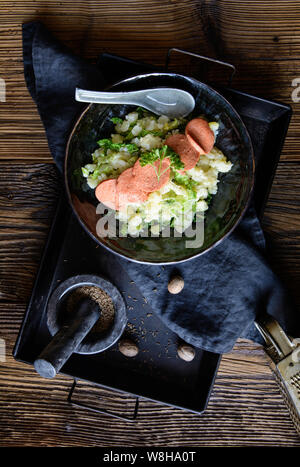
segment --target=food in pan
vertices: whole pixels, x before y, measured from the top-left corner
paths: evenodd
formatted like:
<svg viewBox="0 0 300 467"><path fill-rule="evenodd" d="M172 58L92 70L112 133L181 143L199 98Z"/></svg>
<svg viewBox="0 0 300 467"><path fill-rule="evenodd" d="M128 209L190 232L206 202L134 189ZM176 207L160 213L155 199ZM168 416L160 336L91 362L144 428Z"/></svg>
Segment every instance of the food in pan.
<svg viewBox="0 0 300 467"><path fill-rule="evenodd" d="M127 233L133 236L138 235L150 226L152 235L158 235L164 227L170 226L182 233L191 225L197 214L202 215L207 210L211 197L218 192L218 174L230 171L232 164L214 144L219 127L218 122L210 122L203 116L190 119L170 119L165 116L156 116L141 108L129 113L123 118L116 117L111 119L115 127L110 138L98 140L98 148L92 153L92 163L85 165L81 170L89 187L95 190L96 198L107 207L116 211L116 217L126 225Z"/></svg>

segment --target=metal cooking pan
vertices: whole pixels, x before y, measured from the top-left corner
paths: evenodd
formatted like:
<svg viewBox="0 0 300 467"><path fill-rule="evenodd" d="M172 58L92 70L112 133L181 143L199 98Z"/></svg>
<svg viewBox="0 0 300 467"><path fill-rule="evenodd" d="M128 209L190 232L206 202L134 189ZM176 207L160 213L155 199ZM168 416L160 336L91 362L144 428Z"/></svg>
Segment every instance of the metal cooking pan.
<svg viewBox="0 0 300 467"><path fill-rule="evenodd" d="M195 79L180 74L159 72L140 75L119 82L111 87L111 91L128 91L159 87L176 87L187 91L192 94L196 102L192 117L204 114L212 121L218 121L220 126L216 144L233 164L231 171L225 174L220 174L217 194L213 197L205 216L204 241L202 245L195 248L187 248L186 237L169 238L159 237L98 237L95 225L101 216L95 213L98 203L93 190L88 188L84 178L78 175L78 169L91 161L91 154L98 147L97 141L102 138L109 137L114 127L110 119L114 116L123 116L133 109L127 105L90 104L75 125L68 142L65 161L65 181L68 198L75 214L82 226L96 242L116 254L136 262L152 264L168 264L182 262L207 252L230 234L239 222L248 205L254 181L254 158L252 144L245 126L237 113L225 98L209 86Z"/></svg>

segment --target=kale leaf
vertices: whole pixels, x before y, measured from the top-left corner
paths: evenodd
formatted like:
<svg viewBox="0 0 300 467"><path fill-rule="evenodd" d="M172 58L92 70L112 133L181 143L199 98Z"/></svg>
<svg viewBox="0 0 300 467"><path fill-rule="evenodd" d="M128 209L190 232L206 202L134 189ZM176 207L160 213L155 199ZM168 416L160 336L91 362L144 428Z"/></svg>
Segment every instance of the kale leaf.
<svg viewBox="0 0 300 467"><path fill-rule="evenodd" d="M123 148L124 149L126 149L129 153L133 153L138 151L139 149L137 145L133 143L125 144L127 143L113 143L110 139L106 138L98 141L97 144L105 150L110 149L114 151L118 151Z"/></svg>

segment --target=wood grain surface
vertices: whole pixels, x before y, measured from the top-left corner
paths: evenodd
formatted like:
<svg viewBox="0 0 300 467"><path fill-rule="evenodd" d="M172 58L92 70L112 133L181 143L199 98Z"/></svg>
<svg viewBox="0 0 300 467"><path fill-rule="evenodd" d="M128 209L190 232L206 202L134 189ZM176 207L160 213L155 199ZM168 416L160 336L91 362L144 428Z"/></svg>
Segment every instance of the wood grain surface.
<svg viewBox="0 0 300 467"><path fill-rule="evenodd" d="M300 145L299 140L300 104L292 102L292 80L300 76L300 3L296 1L276 0L271 2L259 0L197 0L59 1L18 1L1 1L0 18L0 77L6 80L7 100L0 104L0 338L5 339L7 351L6 362L0 362L0 446L269 446L300 447L300 441L262 348L252 342L240 339L232 352L223 356L207 410L200 416L143 399L137 421L133 425L71 406L65 401L72 379L61 375L50 381L38 377L31 366L17 362L12 358L12 351L29 298L60 190L60 182L49 151L43 127L34 103L28 93L23 76L21 27L23 22L39 19L60 39L75 52L93 61L103 50L159 65L163 65L168 48L176 47L226 60L234 64L238 70L232 87L291 104L294 112L264 218L264 226L272 254L272 265L289 289L296 302L300 304ZM105 390L102 404L109 409L132 410L132 398ZM87 383L80 383L79 393L90 401L100 391Z"/></svg>

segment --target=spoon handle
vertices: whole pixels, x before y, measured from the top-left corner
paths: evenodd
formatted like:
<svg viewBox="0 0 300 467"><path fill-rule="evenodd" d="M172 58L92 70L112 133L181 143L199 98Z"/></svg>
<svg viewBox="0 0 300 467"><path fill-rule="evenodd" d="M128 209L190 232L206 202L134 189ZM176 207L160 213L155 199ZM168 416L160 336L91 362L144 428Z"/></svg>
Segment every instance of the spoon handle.
<svg viewBox="0 0 300 467"><path fill-rule="evenodd" d="M76 87L75 97L76 101L82 102L93 103L121 104L132 104L134 105L139 104L140 100L138 97L138 92L104 92L84 90Z"/></svg>

